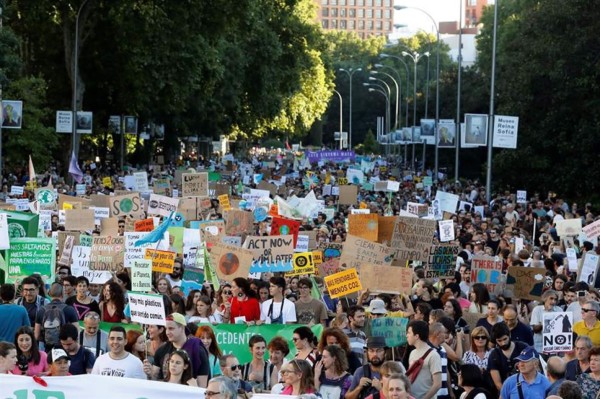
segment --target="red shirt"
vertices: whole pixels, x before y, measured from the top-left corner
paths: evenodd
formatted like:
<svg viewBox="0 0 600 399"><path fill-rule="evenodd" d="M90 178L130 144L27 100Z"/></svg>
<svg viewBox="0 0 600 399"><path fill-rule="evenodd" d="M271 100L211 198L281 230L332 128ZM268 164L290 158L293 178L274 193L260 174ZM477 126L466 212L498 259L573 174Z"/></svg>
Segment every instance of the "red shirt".
<svg viewBox="0 0 600 399"><path fill-rule="evenodd" d="M244 316L247 321L255 321L260 320L260 306L258 300L254 298L247 298L243 301L239 301L238 298L233 297L231 301L230 323L235 324L235 318L238 317Z"/></svg>

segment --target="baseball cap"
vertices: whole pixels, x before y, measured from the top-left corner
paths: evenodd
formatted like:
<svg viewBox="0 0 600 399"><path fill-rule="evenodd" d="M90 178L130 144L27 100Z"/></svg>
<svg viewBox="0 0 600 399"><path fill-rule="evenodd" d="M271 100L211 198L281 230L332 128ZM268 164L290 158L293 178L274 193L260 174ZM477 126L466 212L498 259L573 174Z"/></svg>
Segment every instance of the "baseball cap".
<svg viewBox="0 0 600 399"><path fill-rule="evenodd" d="M532 347L527 347L515 358L517 361L526 362L536 359L538 359L538 352Z"/></svg>
<svg viewBox="0 0 600 399"><path fill-rule="evenodd" d="M168 321L172 321L175 322L180 325L185 327L187 324L186 319L185 321L185 316L179 313L173 313L166 317L167 322Z"/></svg>
<svg viewBox="0 0 600 399"><path fill-rule="evenodd" d="M369 312L373 314L386 314L387 312L384 301L380 299L375 299L371 300L370 305L368 309Z"/></svg>
<svg viewBox="0 0 600 399"><path fill-rule="evenodd" d="M56 361L65 358L63 359L71 360L66 351L60 348L53 348L48 355L48 363L52 363Z"/></svg>

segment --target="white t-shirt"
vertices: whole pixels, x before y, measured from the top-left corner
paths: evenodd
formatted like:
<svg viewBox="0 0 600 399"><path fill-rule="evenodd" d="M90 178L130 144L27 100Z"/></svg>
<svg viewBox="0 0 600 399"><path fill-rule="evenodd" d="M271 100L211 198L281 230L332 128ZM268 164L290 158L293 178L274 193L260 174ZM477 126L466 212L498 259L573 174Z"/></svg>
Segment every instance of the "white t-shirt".
<svg viewBox="0 0 600 399"><path fill-rule="evenodd" d="M476 395L475 395L474 399L487 399L485 395L486 394L480 393ZM466 398L468 394L467 392L463 392L460 397L460 399L464 399Z"/></svg>
<svg viewBox="0 0 600 399"><path fill-rule="evenodd" d="M108 376L119 377L143 379L147 378L143 368L143 364L140 359L129 353L127 357L119 360L115 360L110 357L110 353L107 353L97 358L91 374Z"/></svg>
<svg viewBox="0 0 600 399"><path fill-rule="evenodd" d="M167 281L168 280L172 288L173 287L179 287L182 285L182 281L180 278L178 281L174 281L169 274L165 274L164 277Z"/></svg>
<svg viewBox="0 0 600 399"><path fill-rule="evenodd" d="M283 309L282 306L282 302L273 302L273 299L269 299L261 304L261 321L265 321L266 324L271 324L271 319L277 319L282 313L282 324L290 323L294 323L297 321L296 314L296 310L295 306L293 302L284 298L283 301Z"/></svg>
<svg viewBox="0 0 600 399"><path fill-rule="evenodd" d="M188 323L204 323L217 324L222 323L222 317L219 313L215 312L207 318L208 317L192 316L188 319Z"/></svg>

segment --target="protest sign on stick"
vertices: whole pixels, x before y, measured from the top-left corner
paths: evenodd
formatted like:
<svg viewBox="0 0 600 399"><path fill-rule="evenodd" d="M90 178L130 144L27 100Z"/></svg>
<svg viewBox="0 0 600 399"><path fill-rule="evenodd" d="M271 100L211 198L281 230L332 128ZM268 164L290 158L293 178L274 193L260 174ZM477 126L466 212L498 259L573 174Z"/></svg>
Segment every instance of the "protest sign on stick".
<svg viewBox="0 0 600 399"><path fill-rule="evenodd" d="M164 303L162 295L155 295L133 292L128 293L131 316L131 321L142 324L155 325L166 325L166 317Z"/></svg>

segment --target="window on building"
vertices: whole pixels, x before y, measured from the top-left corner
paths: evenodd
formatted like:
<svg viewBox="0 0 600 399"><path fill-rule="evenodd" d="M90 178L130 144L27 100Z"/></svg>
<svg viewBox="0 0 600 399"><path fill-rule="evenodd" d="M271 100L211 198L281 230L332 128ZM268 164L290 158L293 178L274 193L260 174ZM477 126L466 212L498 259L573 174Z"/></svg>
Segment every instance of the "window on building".
<svg viewBox="0 0 600 399"><path fill-rule="evenodd" d="M356 10L354 9L349 9L348 11L349 17L354 18L356 14Z"/></svg>
<svg viewBox="0 0 600 399"><path fill-rule="evenodd" d="M346 29L346 20L340 20L339 27L341 29Z"/></svg>
<svg viewBox="0 0 600 399"><path fill-rule="evenodd" d="M385 10L384 11L384 16L386 19L390 19L391 17L391 10L387 9Z"/></svg>
<svg viewBox="0 0 600 399"><path fill-rule="evenodd" d="M337 29L337 20L331 20L330 25L331 29Z"/></svg>
<svg viewBox="0 0 600 399"><path fill-rule="evenodd" d="M354 30L355 28L355 21L353 20L349 20L348 23L348 27L350 30Z"/></svg>
<svg viewBox="0 0 600 399"><path fill-rule="evenodd" d="M469 0L469 5L472 6L477 6L477 0Z"/></svg>
<svg viewBox="0 0 600 399"><path fill-rule="evenodd" d="M384 3L385 7L391 7L391 0L385 0Z"/></svg>
<svg viewBox="0 0 600 399"><path fill-rule="evenodd" d="M379 21L376 21L375 25L377 30L382 30L382 21L378 20Z"/></svg>
<svg viewBox="0 0 600 399"><path fill-rule="evenodd" d="M371 9L367 9L366 12L366 17L368 18L372 18L373 16L373 10Z"/></svg>
<svg viewBox="0 0 600 399"><path fill-rule="evenodd" d="M325 7L323 7L322 10L322 17L328 17L329 15L329 8Z"/></svg>
<svg viewBox="0 0 600 399"><path fill-rule="evenodd" d="M322 5L328 5L328 0L322 0Z"/></svg>
<svg viewBox="0 0 600 399"><path fill-rule="evenodd" d="M373 22L372 20L368 20L366 25L368 30L372 30L373 28Z"/></svg>
<svg viewBox="0 0 600 399"><path fill-rule="evenodd" d="M355 0L348 0L348 5L353 6L355 6Z"/></svg>
<svg viewBox="0 0 600 399"><path fill-rule="evenodd" d="M382 0L375 0L375 4L377 7L381 7L382 5Z"/></svg>
<svg viewBox="0 0 600 399"><path fill-rule="evenodd" d="M357 0L357 5L360 6L364 6L364 0Z"/></svg>
<svg viewBox="0 0 600 399"><path fill-rule="evenodd" d="M340 9L340 14L338 14L342 17L346 17L346 10L347 9L344 8Z"/></svg>
<svg viewBox="0 0 600 399"><path fill-rule="evenodd" d="M328 29L329 27L329 25L328 20L322 20L322 28L324 29Z"/></svg>
<svg viewBox="0 0 600 399"><path fill-rule="evenodd" d="M330 13L331 17L337 17L338 15L338 10L336 8L332 8Z"/></svg>
<svg viewBox="0 0 600 399"><path fill-rule="evenodd" d="M375 12L375 16L377 19L381 19L382 15L382 10L380 9L376 9Z"/></svg>
<svg viewBox="0 0 600 399"><path fill-rule="evenodd" d="M333 6L337 5L337 0L330 0L330 5L335 5Z"/></svg>
<svg viewBox="0 0 600 399"><path fill-rule="evenodd" d="M364 9L359 9L358 8L357 13L358 18L364 18Z"/></svg>
<svg viewBox="0 0 600 399"><path fill-rule="evenodd" d="M339 3L341 6L345 6L346 4L346 0L340 0Z"/></svg>
<svg viewBox="0 0 600 399"><path fill-rule="evenodd" d="M366 5L372 7L373 5L373 0L367 0L366 3Z"/></svg>
<svg viewBox="0 0 600 399"><path fill-rule="evenodd" d="M358 23L358 28L360 29L364 29L364 20L359 20Z"/></svg>

